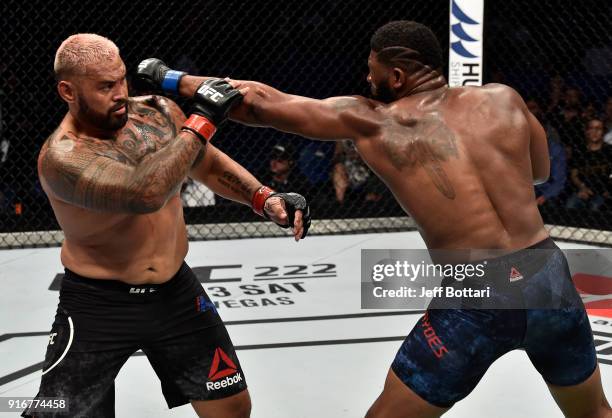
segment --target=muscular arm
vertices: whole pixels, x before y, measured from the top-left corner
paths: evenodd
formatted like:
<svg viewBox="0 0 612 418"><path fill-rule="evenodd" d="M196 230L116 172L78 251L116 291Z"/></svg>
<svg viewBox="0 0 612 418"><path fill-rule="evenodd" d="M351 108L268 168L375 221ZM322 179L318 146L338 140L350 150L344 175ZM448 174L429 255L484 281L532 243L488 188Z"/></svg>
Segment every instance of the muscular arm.
<svg viewBox="0 0 612 418"><path fill-rule="evenodd" d="M129 164L123 155L113 151L105 141L89 138L77 138L69 133L64 133L58 138L51 138L41 151L39 158L39 173L45 190L53 197L71 204L85 208L99 211L122 212L138 214L154 212L160 209L170 197L176 193L202 148L201 142L191 133L181 132L175 139L162 149L146 156L136 165Z"/></svg>
<svg viewBox="0 0 612 418"><path fill-rule="evenodd" d="M527 115L530 132L530 153L533 178L534 184L540 184L545 182L548 180L550 173L550 159L548 149L546 134L542 126L532 113L527 110Z"/></svg>
<svg viewBox="0 0 612 418"><path fill-rule="evenodd" d="M206 154L203 160L194 166L190 173L190 177L204 184L217 194L231 200L245 204L250 206L253 195L262 185L254 176L243 167L224 153L211 144L208 144Z"/></svg>
<svg viewBox="0 0 612 418"><path fill-rule="evenodd" d="M375 111L375 105L372 101L356 96L335 97L322 100L287 94L261 83L250 81L234 81L240 88L249 87L249 91L245 96L242 104L234 108L230 114L232 120L252 126L265 126L315 139L329 140L352 139L375 136L381 130L381 118L379 113ZM181 79L180 94L189 97L194 93L198 86L206 77L185 76Z"/></svg>
<svg viewBox="0 0 612 418"><path fill-rule="evenodd" d="M496 105L506 109L508 115L517 115L519 110L526 119L529 138L529 150L532 172L533 184L536 185L544 183L548 180L550 173L550 159L546 134L543 127L533 114L528 109L523 99L517 91L506 85L496 83L493 83L482 86L485 91L493 92Z"/></svg>

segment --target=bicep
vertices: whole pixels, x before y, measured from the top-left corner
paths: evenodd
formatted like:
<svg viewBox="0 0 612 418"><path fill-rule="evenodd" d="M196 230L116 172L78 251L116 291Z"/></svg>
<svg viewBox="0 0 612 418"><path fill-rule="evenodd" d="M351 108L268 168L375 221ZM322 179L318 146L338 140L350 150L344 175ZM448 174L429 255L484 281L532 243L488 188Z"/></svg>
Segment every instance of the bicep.
<svg viewBox="0 0 612 418"><path fill-rule="evenodd" d="M267 126L284 131L315 139L326 140L353 139L370 135L380 127L378 116L366 99L358 97L335 97L321 100L300 96L287 94L263 84L254 82L239 82L240 87L247 87L251 88L244 98L244 104L235 109L231 114L232 118L240 122L260 126Z"/></svg>
<svg viewBox="0 0 612 418"><path fill-rule="evenodd" d="M531 112L527 111L527 115L530 133L530 154L534 181L543 182L548 178L550 171L550 160L546 135L543 127Z"/></svg>
<svg viewBox="0 0 612 418"><path fill-rule="evenodd" d="M212 170L213 166L215 162L219 157L220 150L210 143L206 143L205 151L203 147L203 155L191 169L189 175L189 177L203 184L207 184L209 180L209 176Z"/></svg>
<svg viewBox="0 0 612 418"><path fill-rule="evenodd" d="M284 111L293 112L300 117L300 132L293 132L312 138L338 140L374 136L379 130L381 126L378 116L365 100L355 97L335 97L322 100L317 100L295 96L291 103Z"/></svg>
<svg viewBox="0 0 612 418"><path fill-rule="evenodd" d="M75 152L63 154L51 148L42 156L41 167L41 176L48 189L53 197L68 203L91 210L119 212L126 211L133 212L135 208L137 185L133 184L132 173L133 169L127 165L107 157L88 152L79 153Z"/></svg>

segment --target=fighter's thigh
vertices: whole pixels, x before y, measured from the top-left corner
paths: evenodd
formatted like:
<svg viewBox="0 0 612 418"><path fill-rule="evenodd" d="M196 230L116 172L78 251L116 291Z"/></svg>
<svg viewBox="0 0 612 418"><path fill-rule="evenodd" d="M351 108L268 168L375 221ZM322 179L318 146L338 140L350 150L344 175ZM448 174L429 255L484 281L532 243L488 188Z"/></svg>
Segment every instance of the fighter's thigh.
<svg viewBox="0 0 612 418"><path fill-rule="evenodd" d="M417 323L398 351L391 367L396 376L417 395L430 404L442 408L448 408L458 401L466 397L475 387L491 364L502 355L516 347L522 334L519 328L511 324L519 322L512 313L488 310L447 310L429 310ZM502 323L507 326L500 329L495 323Z"/></svg>
<svg viewBox="0 0 612 418"><path fill-rule="evenodd" d="M608 418L612 417L612 411L603 391L599 367L597 367L591 376L581 383L570 386L559 386L548 384L549 390L566 418Z"/></svg>
<svg viewBox="0 0 612 418"><path fill-rule="evenodd" d="M251 401L248 389L244 389L243 391L231 396L222 399L206 401L190 401L199 418L246 418L250 417L251 407Z"/></svg>
<svg viewBox="0 0 612 418"><path fill-rule="evenodd" d="M238 394L247 388L246 380L232 342L224 325L220 323L206 329L160 341L143 348L156 373L161 380L163 393L170 407L177 406L192 401L210 401L228 398Z"/></svg>
<svg viewBox="0 0 612 418"><path fill-rule="evenodd" d="M401 381L392 370L389 370L382 393L373 404L367 413L366 418L436 418L440 416L450 408L441 408L433 405L424 400Z"/></svg>
<svg viewBox="0 0 612 418"><path fill-rule="evenodd" d="M114 407L114 391L111 395L115 377L122 366L136 349L135 347L106 344L80 340L79 335L78 321L73 321L69 314L60 308L56 317L50 333L43 368L40 387L37 397L60 397L66 399L71 414L83 414L87 416L100 416L99 411L112 411Z"/></svg>
<svg viewBox="0 0 612 418"><path fill-rule="evenodd" d="M557 403L567 417L601 417L603 412L610 413L603 391L592 332L589 319L580 299L568 278L567 283L576 300L574 307L561 309L535 310L528 311L528 326L525 338L525 349L532 362L547 383L550 390Z"/></svg>
<svg viewBox="0 0 612 418"><path fill-rule="evenodd" d="M572 308L528 311L528 326L524 341L525 350L533 364L543 377L547 383L558 386L571 386L585 381L591 376L597 365L597 360L593 337L588 316L582 305Z"/></svg>

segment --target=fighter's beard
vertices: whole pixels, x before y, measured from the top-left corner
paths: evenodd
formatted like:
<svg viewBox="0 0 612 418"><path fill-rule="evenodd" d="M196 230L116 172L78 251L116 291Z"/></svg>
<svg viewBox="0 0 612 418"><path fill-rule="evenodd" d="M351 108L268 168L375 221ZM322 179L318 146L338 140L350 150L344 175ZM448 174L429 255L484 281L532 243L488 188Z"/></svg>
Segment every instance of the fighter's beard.
<svg viewBox="0 0 612 418"><path fill-rule="evenodd" d="M371 92L371 97L376 100L385 103L390 103L396 100L395 94L390 87L388 83L384 82L376 86L376 92Z"/></svg>
<svg viewBox="0 0 612 418"><path fill-rule="evenodd" d="M127 102L122 104L126 106L126 110L124 114L117 116L113 115L113 109L109 110L105 115L92 111L86 100L80 97L78 99L79 107L79 111L78 113L79 119L83 120L95 127L105 131L114 131L120 129L127 123L128 117L128 109Z"/></svg>

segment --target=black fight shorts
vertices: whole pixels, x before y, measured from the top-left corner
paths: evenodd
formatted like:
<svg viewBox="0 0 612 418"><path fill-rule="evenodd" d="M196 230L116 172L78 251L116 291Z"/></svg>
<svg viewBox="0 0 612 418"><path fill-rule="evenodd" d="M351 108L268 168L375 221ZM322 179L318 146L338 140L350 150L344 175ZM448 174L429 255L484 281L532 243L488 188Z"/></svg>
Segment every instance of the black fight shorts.
<svg viewBox="0 0 612 418"><path fill-rule="evenodd" d="M232 343L215 307L190 268L184 263L176 274L169 282L158 285L130 285L119 281L87 279L67 270L61 286L59 304L49 338L38 397L62 397L68 401L68 414L42 413L24 410L23 417L56 416L87 417L114 417L114 380L123 364L139 349L145 354L161 382L163 394L170 408L185 404L192 400L212 400L228 397L247 389L246 381Z"/></svg>

